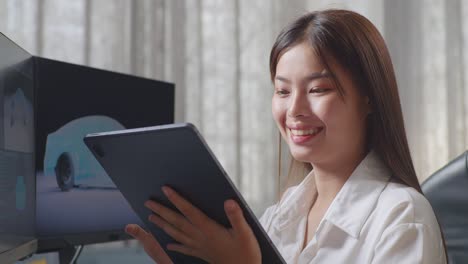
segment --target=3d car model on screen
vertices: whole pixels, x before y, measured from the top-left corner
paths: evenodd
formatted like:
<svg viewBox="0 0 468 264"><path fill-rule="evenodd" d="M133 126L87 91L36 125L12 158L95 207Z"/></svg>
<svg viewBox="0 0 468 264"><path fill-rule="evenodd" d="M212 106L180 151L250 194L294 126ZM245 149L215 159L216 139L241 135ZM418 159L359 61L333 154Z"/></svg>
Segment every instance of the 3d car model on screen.
<svg viewBox="0 0 468 264"><path fill-rule="evenodd" d="M58 185L62 191L67 191L74 187L112 188L116 188L107 174L85 145L83 139L87 134L115 130L125 129L125 127L117 121L111 118L104 116L88 116L71 121L47 136L46 149L44 157L44 177L55 175Z"/></svg>

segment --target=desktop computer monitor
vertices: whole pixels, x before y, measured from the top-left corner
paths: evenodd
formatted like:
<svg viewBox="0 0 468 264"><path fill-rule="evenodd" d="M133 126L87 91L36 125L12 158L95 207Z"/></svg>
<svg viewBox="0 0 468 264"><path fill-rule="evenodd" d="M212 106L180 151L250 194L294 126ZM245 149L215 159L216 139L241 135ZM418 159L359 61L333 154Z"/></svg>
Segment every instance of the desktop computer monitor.
<svg viewBox="0 0 468 264"><path fill-rule="evenodd" d="M35 223L34 219L35 213L35 195L34 148L33 69L32 56L2 34L0 34L0 263L10 263L31 254L36 250L35 229Z"/></svg>
<svg viewBox="0 0 468 264"><path fill-rule="evenodd" d="M35 138L36 160L35 164L36 176L36 233L39 240L39 252L46 252L70 246L124 239L128 238L123 231L125 225L129 223L142 224L114 184L83 143L83 137L89 133L173 123L174 115L174 84L81 66L42 58L34 57L36 129Z"/></svg>

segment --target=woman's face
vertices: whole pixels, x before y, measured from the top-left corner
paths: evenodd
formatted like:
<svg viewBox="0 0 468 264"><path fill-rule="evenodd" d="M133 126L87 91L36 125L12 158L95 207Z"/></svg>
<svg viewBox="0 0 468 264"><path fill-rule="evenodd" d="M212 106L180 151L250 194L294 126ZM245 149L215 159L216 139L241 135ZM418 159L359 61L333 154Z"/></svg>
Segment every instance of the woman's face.
<svg viewBox="0 0 468 264"><path fill-rule="evenodd" d="M352 155L360 155L365 151L366 141L366 118L370 111L367 97L360 95L347 72L336 64L329 62L331 69L344 90L344 99L338 89L310 46L306 42L292 47L283 54L278 61L274 83L275 92L272 101L272 108L273 116L284 139L289 146L292 156L297 160L317 165L321 163L335 163Z"/></svg>

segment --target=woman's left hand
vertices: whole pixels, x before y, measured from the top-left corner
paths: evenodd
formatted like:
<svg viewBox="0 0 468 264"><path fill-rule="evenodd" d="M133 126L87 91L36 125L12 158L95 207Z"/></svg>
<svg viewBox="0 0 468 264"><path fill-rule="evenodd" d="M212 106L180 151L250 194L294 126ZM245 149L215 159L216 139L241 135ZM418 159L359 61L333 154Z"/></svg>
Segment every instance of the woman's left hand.
<svg viewBox="0 0 468 264"><path fill-rule="evenodd" d="M165 231L170 236L181 244L171 244L167 245L167 249L173 251L200 258L210 263L250 263L261 264L261 252L256 238L252 230L244 218L242 210L234 200L227 200L224 204L225 211L232 227L233 228L226 228L205 215L202 211L198 209L172 189L168 187L162 187L163 191L169 200L182 214L174 211L160 204L153 201L146 201L145 206L155 213L149 216L149 220Z"/></svg>

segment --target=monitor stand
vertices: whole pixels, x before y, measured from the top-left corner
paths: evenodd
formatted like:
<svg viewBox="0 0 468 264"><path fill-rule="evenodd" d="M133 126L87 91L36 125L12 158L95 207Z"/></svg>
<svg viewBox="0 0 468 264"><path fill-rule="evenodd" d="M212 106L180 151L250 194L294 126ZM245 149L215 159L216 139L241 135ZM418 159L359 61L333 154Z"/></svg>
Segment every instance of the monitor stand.
<svg viewBox="0 0 468 264"><path fill-rule="evenodd" d="M59 256L59 263L62 264L75 264L83 248L82 244L78 246L69 245L69 246L62 248L58 250Z"/></svg>

